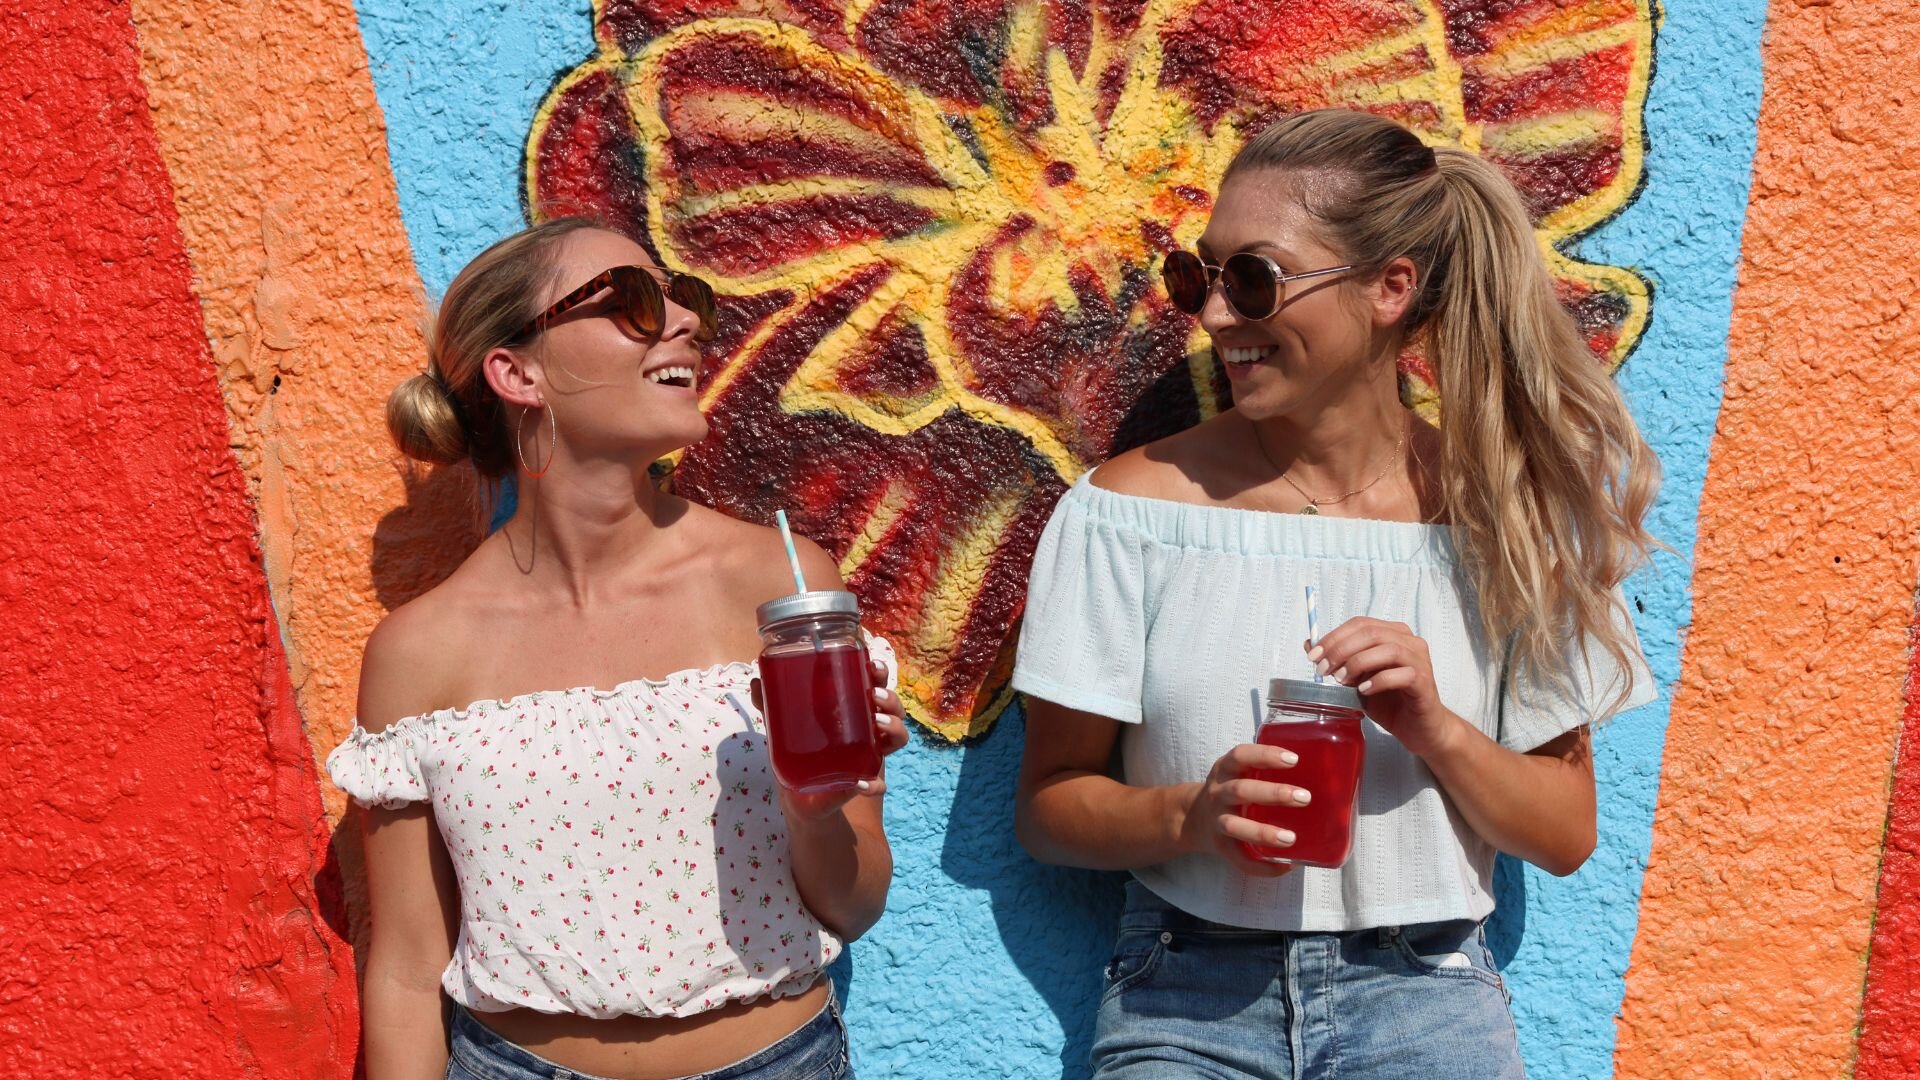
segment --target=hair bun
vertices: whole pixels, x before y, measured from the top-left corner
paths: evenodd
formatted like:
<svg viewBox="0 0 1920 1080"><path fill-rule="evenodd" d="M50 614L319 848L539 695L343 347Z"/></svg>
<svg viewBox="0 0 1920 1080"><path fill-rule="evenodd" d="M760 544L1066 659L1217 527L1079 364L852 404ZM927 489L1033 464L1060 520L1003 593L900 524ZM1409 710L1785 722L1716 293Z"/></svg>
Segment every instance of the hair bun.
<svg viewBox="0 0 1920 1080"><path fill-rule="evenodd" d="M387 424L389 432L398 449L409 458L436 464L454 464L467 459L470 453L467 431L461 420L459 405L446 386L432 374L413 375L394 389L387 402Z"/></svg>

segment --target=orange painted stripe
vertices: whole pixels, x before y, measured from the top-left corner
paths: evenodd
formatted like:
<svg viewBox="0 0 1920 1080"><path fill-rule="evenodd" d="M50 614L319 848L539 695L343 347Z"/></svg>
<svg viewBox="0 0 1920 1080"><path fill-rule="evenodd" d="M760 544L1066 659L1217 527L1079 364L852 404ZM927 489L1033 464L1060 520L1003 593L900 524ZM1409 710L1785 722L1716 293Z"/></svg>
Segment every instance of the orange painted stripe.
<svg viewBox="0 0 1920 1080"><path fill-rule="evenodd" d="M1901 719L1913 577L1920 536L1920 348L1920 268L1911 255L1920 237L1920 155L1912 151L1913 55L1920 52L1920 8L1893 4L1830 7L1779 3L1770 12L1764 57L1766 81L1723 403L1700 511L1693 623L1672 710L1654 838L1619 1029L1616 1071L1620 1077L1840 1076L1849 1066L1858 1022L1891 765Z"/></svg>
<svg viewBox="0 0 1920 1080"><path fill-rule="evenodd" d="M413 477L398 470L384 429L384 398L404 376L423 370L422 291L403 227L380 115L354 8L349 0L298 0L266 10L217 0L134 0L144 76L229 414L232 442L259 504L261 540L301 711L315 754L321 757L351 729L361 647L383 612L445 574L470 544L478 526L460 473ZM344 798L321 779L329 819L339 820Z"/></svg>

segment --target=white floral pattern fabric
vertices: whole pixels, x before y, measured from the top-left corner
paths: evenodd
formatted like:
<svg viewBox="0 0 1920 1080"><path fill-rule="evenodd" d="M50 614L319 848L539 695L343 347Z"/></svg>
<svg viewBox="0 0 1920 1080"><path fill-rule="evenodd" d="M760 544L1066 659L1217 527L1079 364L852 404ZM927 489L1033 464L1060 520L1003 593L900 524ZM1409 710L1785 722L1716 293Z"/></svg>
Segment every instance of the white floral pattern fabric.
<svg viewBox="0 0 1920 1080"><path fill-rule="evenodd" d="M737 662L615 686L539 692L406 718L374 734L357 726L326 762L334 782L360 805L391 808L428 800L458 877L461 909L458 941L441 983L453 1000L479 1013L517 1007L602 1018L626 1014L684 1018L733 1002L803 993L843 947L803 906L788 863L788 844L761 720L749 697L755 664ZM868 638L869 652L897 680L895 655L884 639Z"/></svg>

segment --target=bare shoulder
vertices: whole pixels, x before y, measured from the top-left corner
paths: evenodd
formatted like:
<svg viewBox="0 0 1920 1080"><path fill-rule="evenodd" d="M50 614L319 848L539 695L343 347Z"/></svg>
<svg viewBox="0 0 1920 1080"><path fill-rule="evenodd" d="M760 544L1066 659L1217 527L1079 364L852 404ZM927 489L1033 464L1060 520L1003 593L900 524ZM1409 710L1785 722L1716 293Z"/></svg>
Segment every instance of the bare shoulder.
<svg viewBox="0 0 1920 1080"><path fill-rule="evenodd" d="M1222 414L1187 430L1124 453L1100 465L1090 481L1097 487L1120 494L1180 502L1207 503L1215 501L1209 490L1214 481L1233 466L1224 448L1229 435L1230 414Z"/></svg>
<svg viewBox="0 0 1920 1080"><path fill-rule="evenodd" d="M756 605L793 591L794 585L784 545L776 528L739 520L709 508L696 506L691 510L703 541L711 544L718 585L745 604ZM795 547L809 590L844 588L835 560L818 544L795 531Z"/></svg>
<svg viewBox="0 0 1920 1080"><path fill-rule="evenodd" d="M459 590L449 581L392 611L380 622L368 639L362 659L357 709L358 724L369 732L378 732L398 720L446 707L454 659L467 654L472 619L462 617Z"/></svg>

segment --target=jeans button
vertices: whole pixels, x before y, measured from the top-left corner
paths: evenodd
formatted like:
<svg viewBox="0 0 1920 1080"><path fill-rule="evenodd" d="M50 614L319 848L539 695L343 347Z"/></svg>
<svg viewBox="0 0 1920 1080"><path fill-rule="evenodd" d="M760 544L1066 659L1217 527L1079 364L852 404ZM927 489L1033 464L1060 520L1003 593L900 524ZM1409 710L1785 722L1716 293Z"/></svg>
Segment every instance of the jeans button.
<svg viewBox="0 0 1920 1080"><path fill-rule="evenodd" d="M1164 931L1159 936L1159 940L1163 945L1172 943L1173 935L1169 932Z"/></svg>

